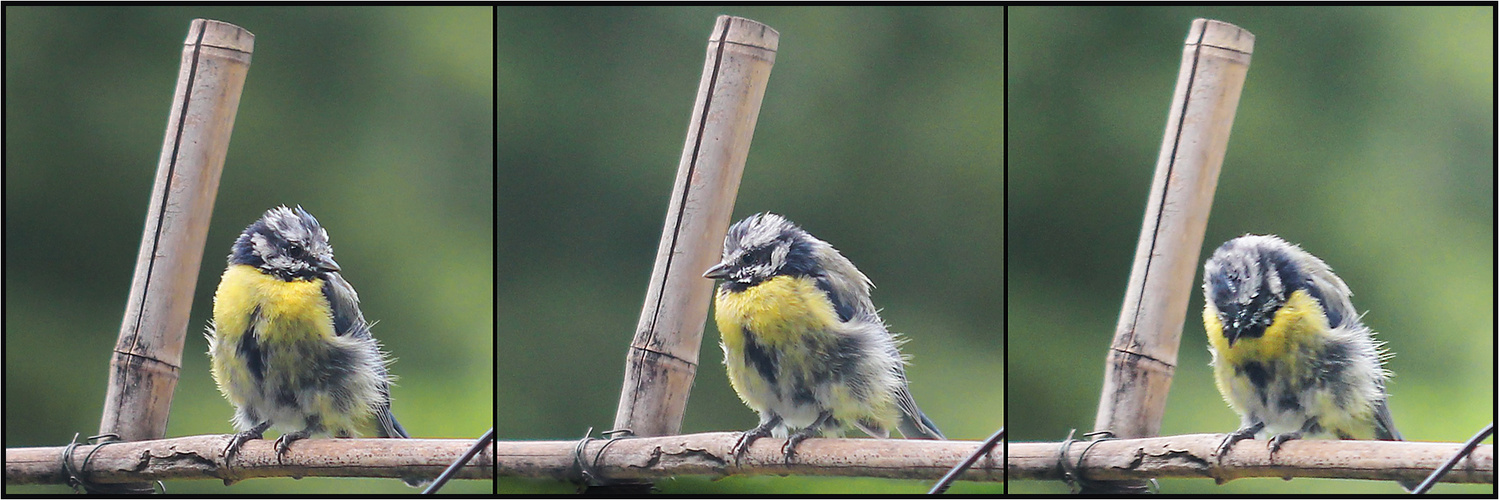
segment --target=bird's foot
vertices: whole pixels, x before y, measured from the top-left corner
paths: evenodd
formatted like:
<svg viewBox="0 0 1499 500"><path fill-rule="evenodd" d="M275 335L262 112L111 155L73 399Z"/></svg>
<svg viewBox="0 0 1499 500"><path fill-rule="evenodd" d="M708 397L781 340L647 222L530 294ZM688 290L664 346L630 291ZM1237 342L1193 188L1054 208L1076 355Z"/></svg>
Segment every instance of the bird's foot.
<svg viewBox="0 0 1499 500"><path fill-rule="evenodd" d="M289 451L290 446L292 442L310 437L311 433L306 430L282 434L274 443L277 452L278 460L285 456Z"/></svg>
<svg viewBox="0 0 1499 500"><path fill-rule="evenodd" d="M1252 439L1264 426L1263 422L1252 425L1243 427L1227 435L1216 449L1217 459L1221 463L1223 457L1236 442L1248 439Z"/></svg>
<svg viewBox="0 0 1499 500"><path fill-rule="evenodd" d="M796 446L801 442L811 437L815 431L811 431L810 427L801 430L789 436L782 448L783 457L787 464L792 462L796 455Z"/></svg>
<svg viewBox="0 0 1499 500"><path fill-rule="evenodd" d="M265 422L255 426L251 429L234 434L222 452L226 463L235 455L237 454L244 443L253 439L261 439L265 430L270 426L269 422Z"/></svg>
<svg viewBox="0 0 1499 500"><path fill-rule="evenodd" d="M836 421L834 420L830 411L822 411L813 423L788 436L787 442L782 446L782 452L786 463L792 462L796 454L795 448L801 442L816 435L820 435L824 426L832 425L833 427L837 427Z"/></svg>
<svg viewBox="0 0 1499 500"><path fill-rule="evenodd" d="M780 418L775 418L742 433L731 449L731 453L736 463L741 461L754 441L760 438L770 436L774 427L780 423Z"/></svg>
<svg viewBox="0 0 1499 500"><path fill-rule="evenodd" d="M1299 431L1295 432L1283 433L1272 437L1268 443L1268 447L1272 455L1278 451L1284 443L1291 440L1300 439L1303 437L1303 433Z"/></svg>

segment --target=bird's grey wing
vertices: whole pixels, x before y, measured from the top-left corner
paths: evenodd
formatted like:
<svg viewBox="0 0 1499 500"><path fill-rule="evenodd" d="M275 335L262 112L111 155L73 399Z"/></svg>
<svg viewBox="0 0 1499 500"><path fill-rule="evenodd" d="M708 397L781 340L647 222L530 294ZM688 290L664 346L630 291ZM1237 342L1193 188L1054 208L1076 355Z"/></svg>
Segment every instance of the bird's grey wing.
<svg viewBox="0 0 1499 500"><path fill-rule="evenodd" d="M358 337L370 337L369 326L362 314L359 307L359 298L353 287L337 272L327 273L323 286L323 293L329 302L333 318L335 333L340 336L351 335Z"/></svg>
<svg viewBox="0 0 1499 500"><path fill-rule="evenodd" d="M377 408L378 432L382 437L409 437L406 432L391 413L389 401L389 374L385 365L386 361L370 331L370 326L363 316L359 306L359 300L354 288L337 272L328 274L324 282L323 292L330 304L336 335L366 340L361 343L373 352L369 353L374 361L374 369L382 382L380 390L383 401Z"/></svg>
<svg viewBox="0 0 1499 500"><path fill-rule="evenodd" d="M847 322L852 320L857 311L857 305L847 293L840 293L827 276L820 276L815 279L816 286L826 295L834 307L840 321Z"/></svg>
<svg viewBox="0 0 1499 500"><path fill-rule="evenodd" d="M1306 254L1312 261L1303 263L1307 268L1312 285L1308 292L1318 299L1328 317L1329 327L1334 328L1358 322L1358 314L1351 301L1352 292L1343 280L1339 277L1322 261L1314 256Z"/></svg>

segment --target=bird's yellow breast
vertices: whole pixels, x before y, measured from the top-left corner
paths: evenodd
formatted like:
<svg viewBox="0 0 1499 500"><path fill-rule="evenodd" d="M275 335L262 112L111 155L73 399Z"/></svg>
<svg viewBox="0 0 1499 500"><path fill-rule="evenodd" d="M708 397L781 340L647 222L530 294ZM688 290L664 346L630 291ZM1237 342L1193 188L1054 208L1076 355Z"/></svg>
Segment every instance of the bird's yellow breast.
<svg viewBox="0 0 1499 500"><path fill-rule="evenodd" d="M319 279L308 280L284 281L246 265L231 265L226 269L215 295L213 314L216 334L223 339L235 341L253 325L262 342L294 342L323 339L334 336L331 307L322 291L323 281Z"/></svg>
<svg viewBox="0 0 1499 500"><path fill-rule="evenodd" d="M1297 290L1290 295L1286 302L1275 312L1273 321L1259 337L1239 337L1231 346L1223 332L1223 326L1217 317L1215 308L1209 307L1204 309L1204 321L1211 345L1223 362L1220 366L1220 370L1233 366L1241 366L1251 362L1265 362L1294 359L1289 357L1294 353L1321 344L1329 326L1322 306L1304 290ZM1292 363L1291 369L1299 368L1299 364Z"/></svg>
<svg viewBox="0 0 1499 500"><path fill-rule="evenodd" d="M752 332L761 343L773 347L800 340L805 336L826 336L830 327L840 322L830 300L810 277L778 276L739 292L720 289L715 301L716 311L715 318L726 348L740 350L745 342L744 329Z"/></svg>

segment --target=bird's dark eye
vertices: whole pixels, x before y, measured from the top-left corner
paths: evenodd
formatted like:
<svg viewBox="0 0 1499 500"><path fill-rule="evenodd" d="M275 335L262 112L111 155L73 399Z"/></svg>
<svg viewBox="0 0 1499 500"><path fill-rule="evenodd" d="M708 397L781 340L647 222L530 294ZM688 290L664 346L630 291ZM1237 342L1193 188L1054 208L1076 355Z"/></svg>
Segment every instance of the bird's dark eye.
<svg viewBox="0 0 1499 500"><path fill-rule="evenodd" d="M764 266L769 264L770 255L765 252L756 252L745 256L745 263L747 267L756 266Z"/></svg>
<svg viewBox="0 0 1499 500"><path fill-rule="evenodd" d="M289 256L295 259L302 259L307 255L302 247L293 245L289 248L287 252Z"/></svg>

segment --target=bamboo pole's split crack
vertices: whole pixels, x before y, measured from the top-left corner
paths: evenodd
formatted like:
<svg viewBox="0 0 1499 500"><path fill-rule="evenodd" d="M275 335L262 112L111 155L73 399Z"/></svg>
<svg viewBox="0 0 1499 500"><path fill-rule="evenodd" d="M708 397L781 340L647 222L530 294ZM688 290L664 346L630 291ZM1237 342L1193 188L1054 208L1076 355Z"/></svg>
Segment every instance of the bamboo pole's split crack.
<svg viewBox="0 0 1499 500"><path fill-rule="evenodd" d="M767 47L728 40L730 41L723 41L722 43L764 50L772 53L776 53L778 51L775 49L767 48Z"/></svg>
<svg viewBox="0 0 1499 500"><path fill-rule="evenodd" d="M1207 47L1227 51L1246 56L1252 56L1252 53L1237 49L1229 47L1222 46L1205 43L1197 43L1196 45L1200 47Z"/></svg>
<svg viewBox="0 0 1499 500"><path fill-rule="evenodd" d="M683 358L664 351L657 350L642 346L634 345L629 346L634 349L651 353L670 359L678 361L688 366L696 368L698 363L687 360Z"/></svg>
<svg viewBox="0 0 1499 500"><path fill-rule="evenodd" d="M253 53L238 48L219 45L210 44L206 43L200 43L195 46L204 47L217 49L229 51L242 54L251 54Z"/></svg>
<svg viewBox="0 0 1499 500"><path fill-rule="evenodd" d="M1118 352L1134 356L1157 363L1165 367L1174 371L1176 365L1146 354L1135 352L1127 349L1123 349L1116 347L1111 347L1112 351Z"/></svg>
<svg viewBox="0 0 1499 500"><path fill-rule="evenodd" d="M118 349L113 349L113 352L124 356L151 361L170 368L174 371L180 371L181 367L180 365L175 365L155 357L133 352L125 351Z"/></svg>

